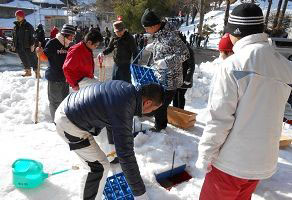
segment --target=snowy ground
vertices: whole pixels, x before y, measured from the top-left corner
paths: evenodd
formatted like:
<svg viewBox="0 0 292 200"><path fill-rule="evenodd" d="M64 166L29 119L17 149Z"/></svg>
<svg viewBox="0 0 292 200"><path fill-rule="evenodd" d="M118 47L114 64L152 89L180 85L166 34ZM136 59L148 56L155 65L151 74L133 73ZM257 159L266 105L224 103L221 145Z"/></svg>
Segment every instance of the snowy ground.
<svg viewBox="0 0 292 200"><path fill-rule="evenodd" d="M40 121L37 125L32 122L32 118L35 102L35 77L21 78L20 60L16 57L8 57L0 55L0 141L2 141L0 148L2 155L0 159L0 199L7 200L79 200L80 177L86 172L75 154L69 151L67 146L56 133L54 125L50 121L47 94L47 82L43 77L40 81L40 100L39 117ZM194 127L186 131L174 127L170 125L167 129L167 135L150 133L146 135L140 134L135 138L135 151L141 173L151 200L191 200L198 199L203 177L196 169L194 165L197 158L197 146L204 127L204 111L206 107L211 79L217 64L221 60L217 60L212 63L204 63L197 67L194 76L194 87L187 92L187 102L186 109L198 113L197 121ZM278 170L271 178L261 182L253 196L253 200L285 200L292 199L292 146L280 151ZM44 171L49 173L79 165L80 169L53 176L46 180L42 186L36 189L31 190L15 189L12 183L11 165L17 158L28 158L38 160L44 164ZM173 151L176 150L176 166L187 163L187 170L194 178L188 182L177 186L168 192L156 182L154 174L166 170L170 169ZM222 19L223 11L213 11L206 15L206 22L218 23ZM105 136L104 132L96 139L107 152ZM210 46L217 48L219 36L214 35L214 39L210 38ZM284 132L292 137L292 127L285 126ZM116 165L112 167L110 174L119 172L120 168ZM143 127L147 128L154 124L150 121L143 121ZM182 27L183 31L192 30L194 25L187 27ZM140 128L140 122L136 121L136 126ZM40 72L44 75L45 65Z"/></svg>
<svg viewBox="0 0 292 200"><path fill-rule="evenodd" d="M17 68L0 72L0 83L1 87L0 94L0 141L3 141L0 147L2 154L0 161L0 199L11 200L50 200L54 199L78 200L79 196L80 177L86 172L75 154L69 151L67 146L56 133L54 125L50 121L47 96L47 81L42 78L40 82L40 110L39 117L40 121L37 125L32 122L32 118L35 102L35 77L24 78L20 76L22 72ZM185 131L169 125L166 135L150 133L146 135L140 133L135 139L135 149L137 160L151 200L161 199L174 200L189 200L198 199L200 188L203 181L203 177L194 166L197 156L197 146L204 127L204 111L207 101L210 82L218 60L212 63L205 63L196 68L194 79L194 86L187 94L187 109L194 112L198 113L198 120L194 128ZM271 178L261 182L253 196L254 200L284 200L292 198L292 147L280 151L278 172ZM17 158L28 158L37 160L43 163L45 172L52 172L63 169L69 168L74 165L79 165L81 169L50 177L41 187L32 190L16 189L12 183L11 165ZM173 150L176 150L176 166L187 163L187 171L195 178L168 191L163 188L156 182L154 174L170 169ZM4 67L6 62L9 66L19 64L19 59L4 59L0 56L0 68ZM107 152L105 134L101 133L96 139ZM110 174L120 172L119 165L114 165ZM143 127L147 128L154 124L150 121L143 121ZM140 122L136 120L136 128L140 127ZM42 66L42 76L46 66ZM291 131L287 125L285 132Z"/></svg>

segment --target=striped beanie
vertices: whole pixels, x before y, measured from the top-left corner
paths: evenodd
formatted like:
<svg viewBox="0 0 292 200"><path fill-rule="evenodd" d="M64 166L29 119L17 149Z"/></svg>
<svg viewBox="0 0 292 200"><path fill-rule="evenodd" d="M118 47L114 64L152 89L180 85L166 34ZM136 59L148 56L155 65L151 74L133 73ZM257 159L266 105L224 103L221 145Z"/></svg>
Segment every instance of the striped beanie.
<svg viewBox="0 0 292 200"><path fill-rule="evenodd" d="M237 37L241 37L241 38L246 36L259 33L263 33L264 29L264 19L262 11L260 7L255 4L251 3L243 3L234 8L229 17L225 32L229 33L234 36Z"/></svg>
<svg viewBox="0 0 292 200"><path fill-rule="evenodd" d="M64 24L61 31L61 34L70 35L75 35L75 31L76 31L74 26L73 25L65 24Z"/></svg>

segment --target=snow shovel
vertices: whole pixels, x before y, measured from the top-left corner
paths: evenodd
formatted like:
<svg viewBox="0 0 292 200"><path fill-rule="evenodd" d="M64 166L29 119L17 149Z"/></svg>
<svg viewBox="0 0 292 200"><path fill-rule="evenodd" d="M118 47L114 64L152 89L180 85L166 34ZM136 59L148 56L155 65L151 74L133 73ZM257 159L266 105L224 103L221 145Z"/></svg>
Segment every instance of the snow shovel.
<svg viewBox="0 0 292 200"><path fill-rule="evenodd" d="M38 122L38 110L39 94L39 83L40 75L39 77L40 71L40 59L38 56L37 69L37 73L36 71L37 76L36 79L37 77L36 92L36 97L35 101L36 101L34 113L34 123L37 124Z"/></svg>
<svg viewBox="0 0 292 200"><path fill-rule="evenodd" d="M155 174L156 179L159 184L166 189L169 190L173 187L183 182L190 180L192 177L185 171L186 165L187 164L182 165L178 167L174 168L175 154L175 150L173 153L172 167L171 170L166 171L158 174Z"/></svg>
<svg viewBox="0 0 292 200"><path fill-rule="evenodd" d="M13 183L16 188L34 189L35 188L39 187L43 183L45 179L53 175L55 175L63 173L67 171L72 170L71 169L67 169L55 172L50 174L46 173L43 172L43 164L40 162L34 160L28 159L17 159L12 165L13 179ZM77 170L80 167L76 166L73 166L72 169Z"/></svg>

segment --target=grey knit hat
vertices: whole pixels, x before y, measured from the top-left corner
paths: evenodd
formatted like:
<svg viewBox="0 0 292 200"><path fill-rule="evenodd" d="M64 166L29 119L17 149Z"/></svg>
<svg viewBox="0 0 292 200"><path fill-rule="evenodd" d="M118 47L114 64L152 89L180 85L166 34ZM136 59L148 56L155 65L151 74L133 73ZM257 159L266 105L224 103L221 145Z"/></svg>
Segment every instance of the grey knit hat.
<svg viewBox="0 0 292 200"><path fill-rule="evenodd" d="M62 34L71 35L75 35L75 31L76 31L74 26L69 24L64 24L61 31Z"/></svg>

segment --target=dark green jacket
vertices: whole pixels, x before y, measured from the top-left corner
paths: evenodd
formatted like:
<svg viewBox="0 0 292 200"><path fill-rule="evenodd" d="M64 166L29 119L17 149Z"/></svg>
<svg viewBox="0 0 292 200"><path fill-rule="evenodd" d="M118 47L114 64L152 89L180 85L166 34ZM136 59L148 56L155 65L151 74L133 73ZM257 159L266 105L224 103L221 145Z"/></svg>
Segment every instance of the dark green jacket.
<svg viewBox="0 0 292 200"><path fill-rule="evenodd" d="M113 58L115 63L119 65L128 64L132 63L131 62L131 58L135 59L137 55L138 50L134 39L132 35L128 32L126 31L122 37L118 37L115 35L111 40L109 44L108 48L103 51L104 55L106 55L112 52L113 50Z"/></svg>
<svg viewBox="0 0 292 200"><path fill-rule="evenodd" d="M16 47L16 51L18 49L25 49L29 48L33 45L35 41L34 36L34 29L32 25L24 19L22 23L20 23L17 21L14 22L15 25L13 34L13 38L14 46Z"/></svg>

